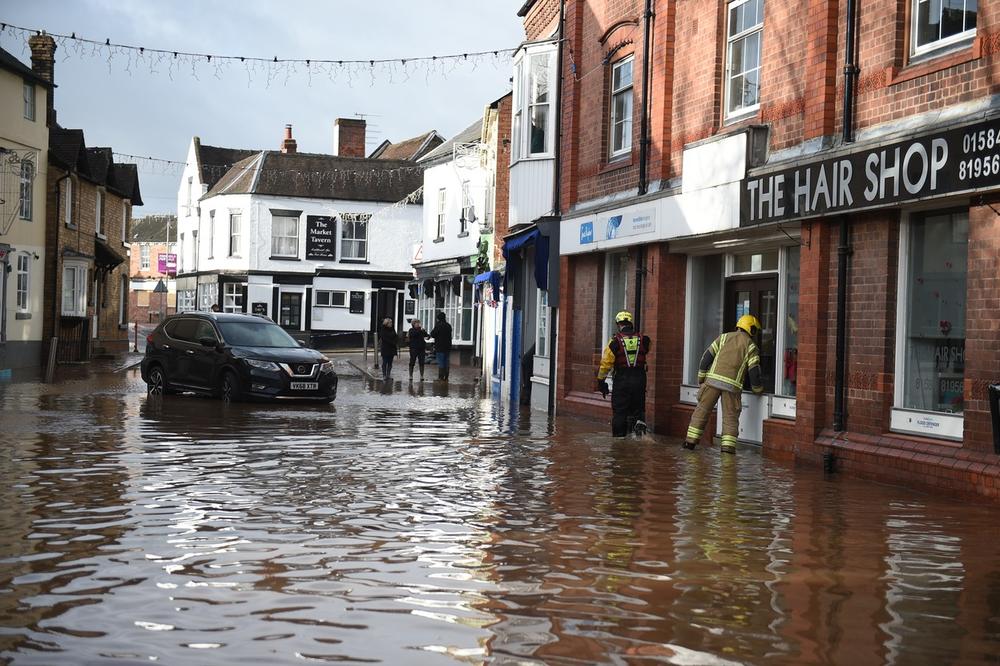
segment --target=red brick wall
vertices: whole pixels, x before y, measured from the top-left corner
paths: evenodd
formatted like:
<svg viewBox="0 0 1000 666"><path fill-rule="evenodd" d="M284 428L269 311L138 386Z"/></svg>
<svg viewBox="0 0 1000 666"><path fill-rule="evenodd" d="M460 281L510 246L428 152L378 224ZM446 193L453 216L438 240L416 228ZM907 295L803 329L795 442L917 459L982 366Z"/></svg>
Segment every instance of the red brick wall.
<svg viewBox="0 0 1000 666"><path fill-rule="evenodd" d="M557 29L560 9L560 0L538 0L523 19L526 41L533 41L547 38Z"/></svg>
<svg viewBox="0 0 1000 666"><path fill-rule="evenodd" d="M512 95L507 95L501 99L498 106L497 161L495 183L494 228L495 226L494 238L498 240L494 246L493 264L497 265L502 259L502 238L508 234L509 226L510 174L508 166L510 162L510 149L512 102Z"/></svg>
<svg viewBox="0 0 1000 666"><path fill-rule="evenodd" d="M334 123L338 129L337 155L345 157L366 157L366 121L362 119L351 119L339 118Z"/></svg>
<svg viewBox="0 0 1000 666"><path fill-rule="evenodd" d="M683 368L687 255L669 254L667 242L648 246L646 261L647 270L640 324L642 332L652 337L652 349L649 358L649 367L646 415L655 432L665 433L671 430L671 410L656 408L678 401Z"/></svg>

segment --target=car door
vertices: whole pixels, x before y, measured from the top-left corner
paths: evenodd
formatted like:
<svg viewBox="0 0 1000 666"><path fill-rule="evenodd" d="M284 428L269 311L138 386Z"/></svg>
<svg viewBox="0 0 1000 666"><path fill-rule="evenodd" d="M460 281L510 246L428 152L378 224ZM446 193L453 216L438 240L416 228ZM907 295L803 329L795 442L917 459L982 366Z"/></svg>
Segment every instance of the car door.
<svg viewBox="0 0 1000 666"><path fill-rule="evenodd" d="M177 385L188 385L187 373L189 364L185 353L188 347L187 340L193 332L193 320L181 317L166 323L163 330L164 336L160 351L169 383Z"/></svg>
<svg viewBox="0 0 1000 666"><path fill-rule="evenodd" d="M218 351L219 337L213 325L208 320L195 320L191 345L185 352L187 359L189 380L192 385L210 391L214 386L215 371L220 355ZM203 345L202 340L207 338L213 341L212 345Z"/></svg>

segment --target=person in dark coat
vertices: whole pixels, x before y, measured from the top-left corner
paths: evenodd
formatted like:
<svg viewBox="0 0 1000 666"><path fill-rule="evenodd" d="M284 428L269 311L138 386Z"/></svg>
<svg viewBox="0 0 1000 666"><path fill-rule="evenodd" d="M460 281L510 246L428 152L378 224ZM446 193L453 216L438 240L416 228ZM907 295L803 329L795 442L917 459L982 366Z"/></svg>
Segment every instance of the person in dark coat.
<svg viewBox="0 0 1000 666"><path fill-rule="evenodd" d="M407 340L410 354L409 367L409 377L412 382L415 364L419 363L420 382L424 380L424 372L426 348L427 346L426 340L429 336L428 332L422 326L420 319L412 319L410 323L411 327L407 333Z"/></svg>
<svg viewBox="0 0 1000 666"><path fill-rule="evenodd" d="M383 320L379 333L380 345L380 352L383 364L382 367L382 374L383 380L390 380L392 367L394 357L398 354L398 335L390 318L387 318Z"/></svg>
<svg viewBox="0 0 1000 666"><path fill-rule="evenodd" d="M449 360L452 343L452 326L446 321L445 312L438 312L436 316L436 324L430 335L434 341L437 364L438 364L438 379L447 381L449 374Z"/></svg>

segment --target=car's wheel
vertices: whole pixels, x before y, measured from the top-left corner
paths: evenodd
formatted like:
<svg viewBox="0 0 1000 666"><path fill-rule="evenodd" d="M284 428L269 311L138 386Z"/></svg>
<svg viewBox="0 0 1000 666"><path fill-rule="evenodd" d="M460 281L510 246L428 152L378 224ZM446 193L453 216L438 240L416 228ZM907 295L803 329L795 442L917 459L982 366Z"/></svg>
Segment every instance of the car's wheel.
<svg viewBox="0 0 1000 666"><path fill-rule="evenodd" d="M221 380L219 394L223 402L228 403L237 402L241 400L243 396L242 388L239 379L235 373L230 370L228 370L223 373Z"/></svg>
<svg viewBox="0 0 1000 666"><path fill-rule="evenodd" d="M149 369L147 379L147 391L149 395L161 396L169 392L166 376L163 370L158 364Z"/></svg>

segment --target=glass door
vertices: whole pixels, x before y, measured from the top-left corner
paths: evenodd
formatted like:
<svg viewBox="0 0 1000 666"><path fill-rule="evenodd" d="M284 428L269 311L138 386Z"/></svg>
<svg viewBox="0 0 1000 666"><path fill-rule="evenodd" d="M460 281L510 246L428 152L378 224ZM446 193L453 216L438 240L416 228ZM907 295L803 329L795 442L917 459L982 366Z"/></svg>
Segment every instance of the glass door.
<svg viewBox="0 0 1000 666"><path fill-rule="evenodd" d="M728 280L726 286L726 299L724 325L724 330L732 331L741 316L748 314L756 316L761 325L761 331L755 341L759 348L761 368L765 393L773 394L775 389L778 295L778 277L739 278ZM749 385L745 384L744 389L749 390Z"/></svg>
<svg viewBox="0 0 1000 666"><path fill-rule="evenodd" d="M304 296L300 293L282 292L280 296L280 318L279 323L284 328L297 331L301 329L302 297Z"/></svg>

